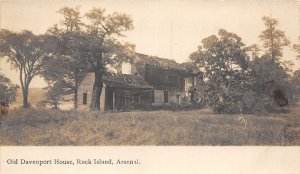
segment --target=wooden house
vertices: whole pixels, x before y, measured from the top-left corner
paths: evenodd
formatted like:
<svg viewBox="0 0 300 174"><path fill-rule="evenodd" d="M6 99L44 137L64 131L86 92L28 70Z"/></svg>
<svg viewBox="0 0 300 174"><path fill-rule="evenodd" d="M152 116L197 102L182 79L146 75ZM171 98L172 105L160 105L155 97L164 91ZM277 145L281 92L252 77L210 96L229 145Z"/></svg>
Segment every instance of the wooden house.
<svg viewBox="0 0 300 174"><path fill-rule="evenodd" d="M191 63L186 63L180 64L172 60L145 55L137 53L138 58L131 63L121 62L114 70L114 72L109 72L103 75L103 81L104 83L100 100L100 107L101 111L118 110L145 109L152 105L175 104L181 105L181 104L190 102L190 97L189 90L192 86L197 85L197 81L202 80L201 75ZM92 91L94 80L94 75L91 73L85 78L79 87L78 94L79 94L78 101L78 108L84 109L88 109L91 101Z"/></svg>

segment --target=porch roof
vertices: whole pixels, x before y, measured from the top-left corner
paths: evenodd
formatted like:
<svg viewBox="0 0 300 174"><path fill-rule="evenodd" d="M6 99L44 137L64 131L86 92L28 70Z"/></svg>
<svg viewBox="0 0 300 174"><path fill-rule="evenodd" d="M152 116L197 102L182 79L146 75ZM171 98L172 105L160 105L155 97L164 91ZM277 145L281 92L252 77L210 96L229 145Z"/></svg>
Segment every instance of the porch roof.
<svg viewBox="0 0 300 174"><path fill-rule="evenodd" d="M153 87L144 80L141 76L137 75L123 74L115 73L111 73L107 72L107 73L103 75L103 82L104 82L106 86L117 88L134 89L153 89Z"/></svg>

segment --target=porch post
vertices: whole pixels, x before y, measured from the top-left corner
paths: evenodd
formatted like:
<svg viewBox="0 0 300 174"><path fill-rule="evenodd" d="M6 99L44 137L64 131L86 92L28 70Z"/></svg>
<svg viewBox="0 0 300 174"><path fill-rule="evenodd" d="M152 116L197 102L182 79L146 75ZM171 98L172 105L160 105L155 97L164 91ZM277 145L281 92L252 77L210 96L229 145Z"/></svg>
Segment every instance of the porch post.
<svg viewBox="0 0 300 174"><path fill-rule="evenodd" d="M113 105L112 108L113 106L112 110L115 110L115 92L113 90L113 98L112 96L113 101Z"/></svg>

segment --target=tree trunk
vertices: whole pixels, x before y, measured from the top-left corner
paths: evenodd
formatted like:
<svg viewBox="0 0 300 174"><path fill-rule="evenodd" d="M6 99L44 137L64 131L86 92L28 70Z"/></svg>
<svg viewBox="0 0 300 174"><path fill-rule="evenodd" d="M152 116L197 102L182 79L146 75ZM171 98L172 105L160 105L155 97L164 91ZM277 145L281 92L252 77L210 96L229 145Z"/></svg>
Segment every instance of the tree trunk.
<svg viewBox="0 0 300 174"><path fill-rule="evenodd" d="M102 76L102 72L95 72L95 81L94 81L92 97L90 107L90 111L100 111L100 98L102 90L103 85Z"/></svg>
<svg viewBox="0 0 300 174"><path fill-rule="evenodd" d="M77 109L78 103L78 89L79 88L75 87L74 92L74 109Z"/></svg>
<svg viewBox="0 0 300 174"><path fill-rule="evenodd" d="M58 102L59 104L58 100L54 100L54 109L58 109Z"/></svg>
<svg viewBox="0 0 300 174"><path fill-rule="evenodd" d="M77 109L78 103L78 81L76 76L75 82L74 95L74 109Z"/></svg>
<svg viewBox="0 0 300 174"><path fill-rule="evenodd" d="M27 86L26 85L23 89L22 87L23 97L23 106L24 108L28 108L29 107L28 100L28 95L29 91Z"/></svg>

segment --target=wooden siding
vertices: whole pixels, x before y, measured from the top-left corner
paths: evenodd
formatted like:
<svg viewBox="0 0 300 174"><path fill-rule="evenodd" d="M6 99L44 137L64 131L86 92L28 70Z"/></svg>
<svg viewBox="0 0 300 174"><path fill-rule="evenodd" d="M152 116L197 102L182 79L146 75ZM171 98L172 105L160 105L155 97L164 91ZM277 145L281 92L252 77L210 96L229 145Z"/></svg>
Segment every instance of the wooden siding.
<svg viewBox="0 0 300 174"><path fill-rule="evenodd" d="M187 93L183 92L171 91L167 91L168 93L168 99L166 104L165 101L165 90L154 90L154 100L153 105L173 104L178 104L180 105L184 103L189 103L190 101L190 95Z"/></svg>
<svg viewBox="0 0 300 174"><path fill-rule="evenodd" d="M162 90L179 91L184 92L185 82L184 74L179 71L171 69L164 69L150 65L147 64L145 67L145 81L154 86L155 89Z"/></svg>
<svg viewBox="0 0 300 174"><path fill-rule="evenodd" d="M88 110L91 102L92 92L94 81L94 75L93 73L89 73L80 85L78 89L78 109ZM104 108L105 100L105 84L104 87L103 87L100 99L100 107L101 111L104 111L105 107ZM87 93L87 104L85 105L83 105L83 94L86 93Z"/></svg>

